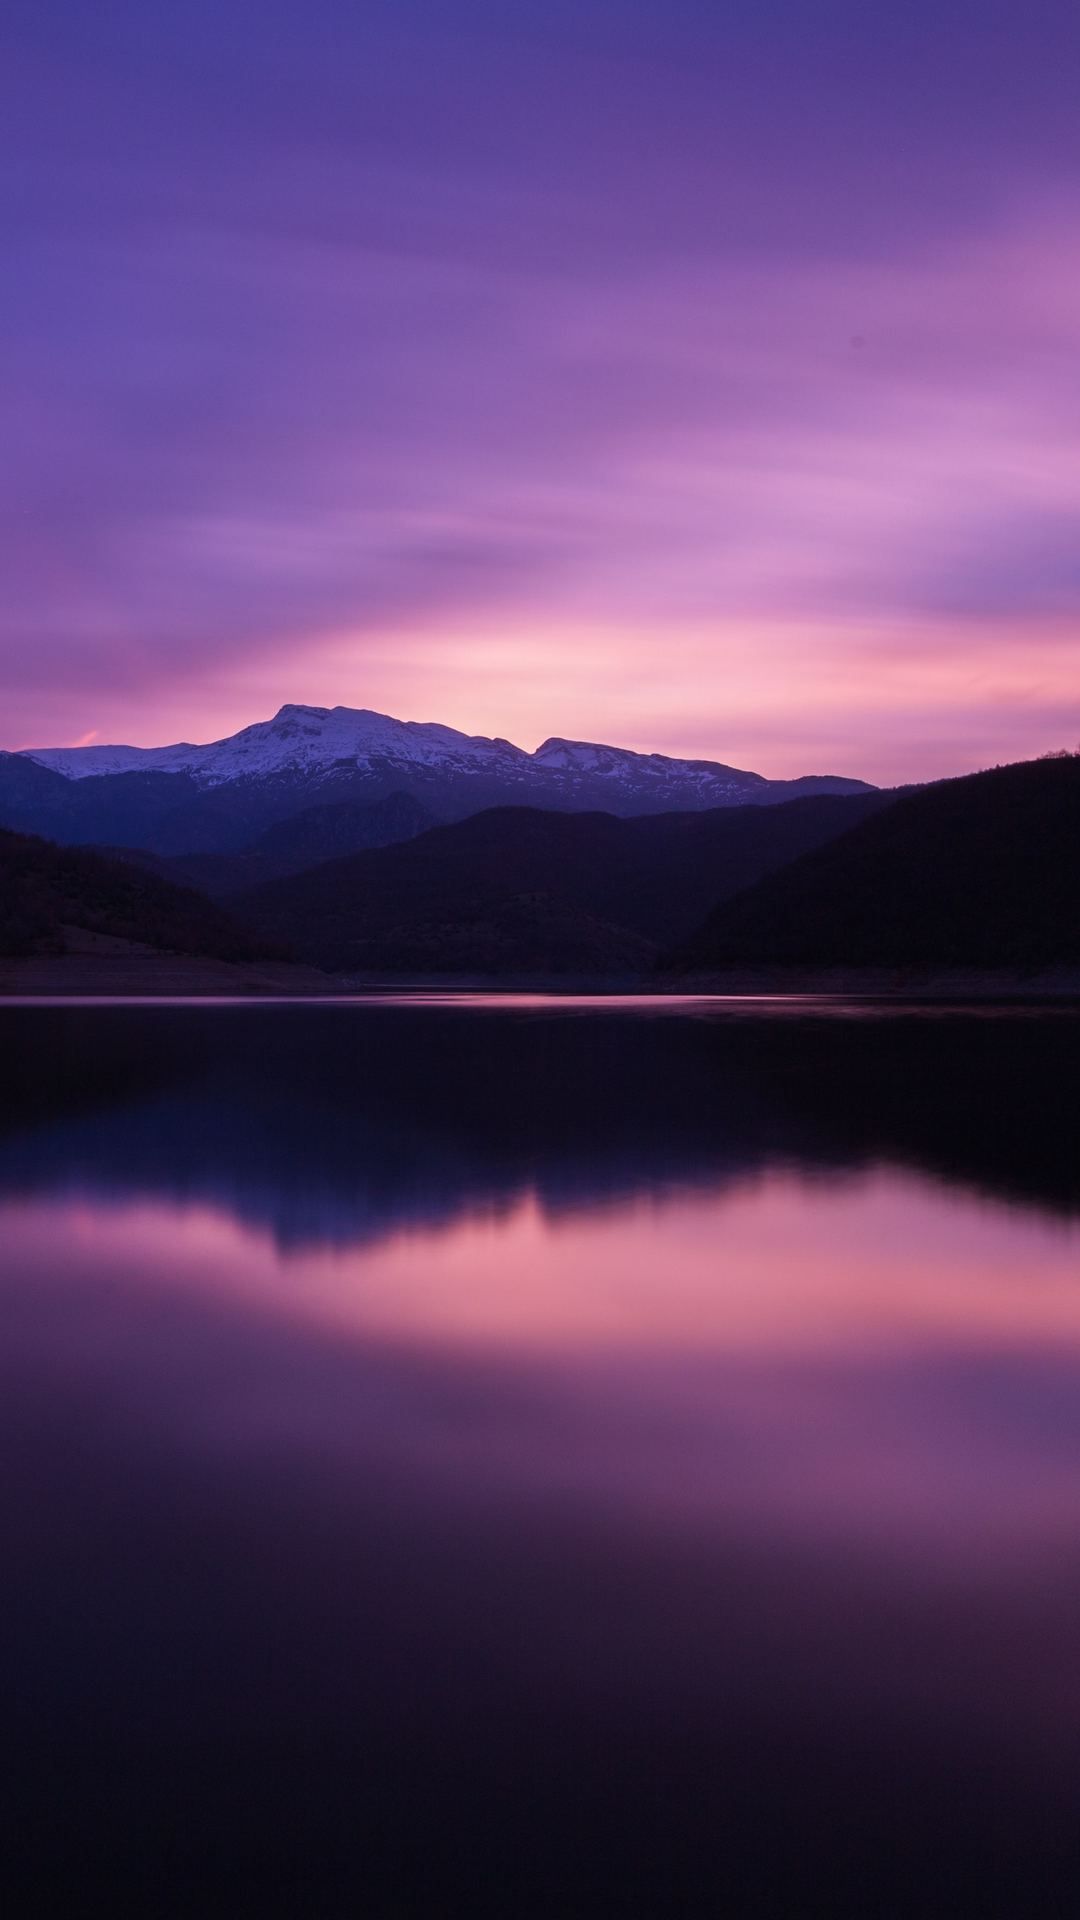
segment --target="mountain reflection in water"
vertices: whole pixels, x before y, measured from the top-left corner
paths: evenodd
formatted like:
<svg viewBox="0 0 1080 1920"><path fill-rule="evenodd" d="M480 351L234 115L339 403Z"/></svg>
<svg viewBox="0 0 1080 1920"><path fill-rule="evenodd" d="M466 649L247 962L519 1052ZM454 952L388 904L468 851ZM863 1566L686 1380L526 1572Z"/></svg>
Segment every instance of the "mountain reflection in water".
<svg viewBox="0 0 1080 1920"><path fill-rule="evenodd" d="M1072 1120L1080 1021L1067 1011L954 1013L730 1004L632 1007L497 1003L0 1010L0 1209L6 1742L15 1776L7 1854L43 1913L120 1904L149 1914L1064 1913L1073 1903L1080 1738L1080 1159Z"/></svg>

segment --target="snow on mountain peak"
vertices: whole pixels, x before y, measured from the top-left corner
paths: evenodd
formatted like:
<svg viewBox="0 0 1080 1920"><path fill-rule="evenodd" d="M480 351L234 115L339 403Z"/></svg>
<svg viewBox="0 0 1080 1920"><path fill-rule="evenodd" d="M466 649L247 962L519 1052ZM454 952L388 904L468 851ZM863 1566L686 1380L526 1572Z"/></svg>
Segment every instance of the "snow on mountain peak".
<svg viewBox="0 0 1080 1920"><path fill-rule="evenodd" d="M404 722L373 711L339 706L332 708L287 703L270 720L254 723L231 737L203 745L182 744L158 748L139 748L122 745L24 750L27 757L72 779L134 771L188 772L204 788L246 778L263 778L292 771L316 773L319 769L351 764L363 770L376 761L402 766L455 766L463 770L504 770L512 763L529 764L531 757L508 742L467 735L437 723Z"/></svg>
<svg viewBox="0 0 1080 1920"><path fill-rule="evenodd" d="M533 757L534 763L545 768L585 776L627 781L665 781L674 779L722 786L724 790L745 787L760 781L762 777L713 762L679 759L656 753L643 753L596 743L553 737L544 741Z"/></svg>
<svg viewBox="0 0 1080 1920"><path fill-rule="evenodd" d="M411 775L425 782L482 778L486 789L539 804L565 804L579 798L624 809L731 804L767 797L773 789L763 776L705 760L686 760L553 736L530 754L505 739L471 736L441 724L399 720L370 710L286 703L271 719L254 723L230 737L203 745L185 743L164 747L99 746L23 750L29 758L74 780L100 775L139 772L186 774L202 789L243 781L278 779L316 781L350 770L374 782L393 778L408 786Z"/></svg>

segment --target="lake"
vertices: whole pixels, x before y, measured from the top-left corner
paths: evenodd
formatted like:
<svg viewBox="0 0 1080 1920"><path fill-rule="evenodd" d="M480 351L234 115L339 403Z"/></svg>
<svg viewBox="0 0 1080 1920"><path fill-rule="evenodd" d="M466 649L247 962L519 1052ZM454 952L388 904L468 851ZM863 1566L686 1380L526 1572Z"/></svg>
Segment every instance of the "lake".
<svg viewBox="0 0 1080 1920"><path fill-rule="evenodd" d="M0 1007L0 1386L6 1866L19 1914L398 1916L1057 1914L1076 1912L1080 1851L1080 1018L1070 1009L957 1009L812 1002L414 997L378 1002Z"/></svg>

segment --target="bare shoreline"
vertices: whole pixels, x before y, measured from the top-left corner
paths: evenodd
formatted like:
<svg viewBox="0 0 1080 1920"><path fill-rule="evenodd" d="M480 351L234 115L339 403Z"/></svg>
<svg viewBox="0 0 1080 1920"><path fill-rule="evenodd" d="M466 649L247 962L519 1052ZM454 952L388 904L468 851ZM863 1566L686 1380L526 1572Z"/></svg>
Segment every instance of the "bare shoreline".
<svg viewBox="0 0 1080 1920"><path fill-rule="evenodd" d="M346 995L399 995L414 992L583 994L606 998L620 995L770 997L834 996L892 1000L1080 1000L1080 968L1066 967L1027 971L962 968L745 968L689 975L606 976L530 975L331 976L298 964L268 961L236 962L146 952L73 954L0 960L0 999L257 998L321 999Z"/></svg>

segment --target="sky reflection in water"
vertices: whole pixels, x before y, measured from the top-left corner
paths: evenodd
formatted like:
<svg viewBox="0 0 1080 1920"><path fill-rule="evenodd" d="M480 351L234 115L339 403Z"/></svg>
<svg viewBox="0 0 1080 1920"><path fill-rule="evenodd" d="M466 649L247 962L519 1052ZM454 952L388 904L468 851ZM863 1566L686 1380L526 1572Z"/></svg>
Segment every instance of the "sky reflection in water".
<svg viewBox="0 0 1080 1920"><path fill-rule="evenodd" d="M954 1910L958 1898L1052 1913L1076 1870L1074 1772L1080 1757L1080 1182L1062 1105L1080 1050L1073 1020L778 1021L762 1008L713 1021L567 1017L534 1005L512 1009L60 1010L0 1014L8 1071L0 1124L5 1671L16 1759L15 1854L68 1904L75 1889L236 1911L567 1912L686 1910Z"/></svg>

